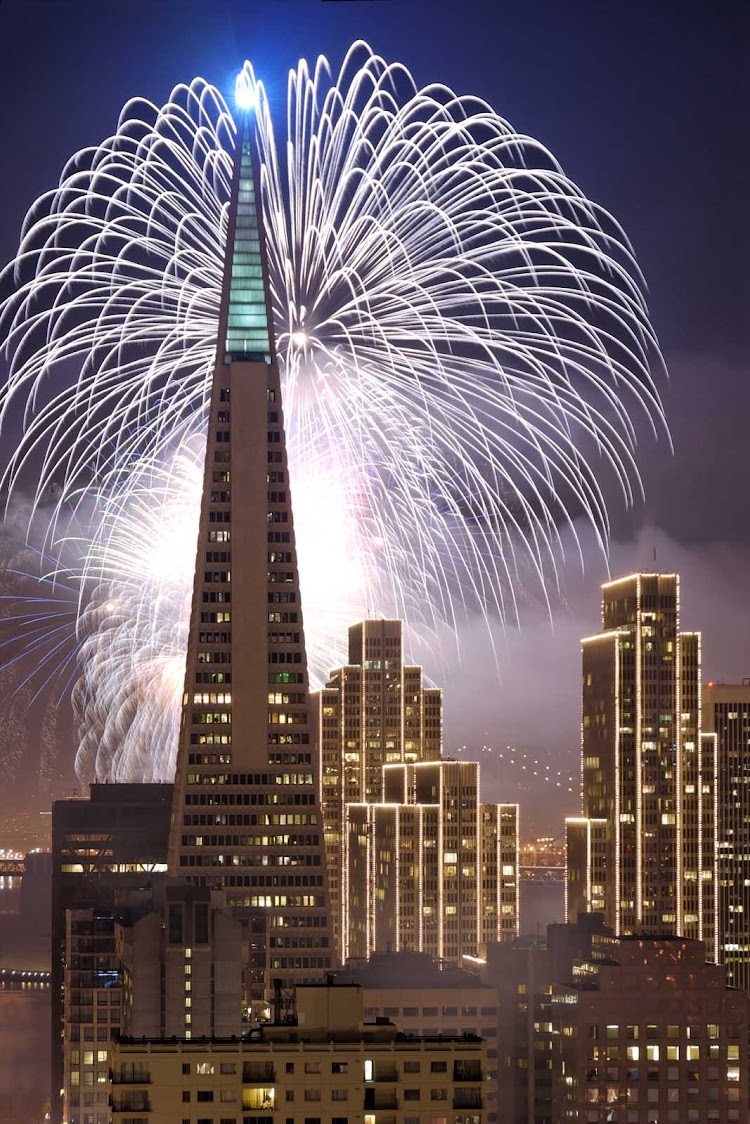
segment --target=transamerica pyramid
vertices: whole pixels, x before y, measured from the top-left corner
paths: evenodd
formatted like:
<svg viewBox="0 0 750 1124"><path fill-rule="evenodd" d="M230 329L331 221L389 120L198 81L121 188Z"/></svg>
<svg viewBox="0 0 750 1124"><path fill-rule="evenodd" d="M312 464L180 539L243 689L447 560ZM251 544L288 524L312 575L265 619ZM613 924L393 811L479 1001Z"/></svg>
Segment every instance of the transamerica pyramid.
<svg viewBox="0 0 750 1124"><path fill-rule="evenodd" d="M279 372L273 335L269 279L250 112L241 112L229 215L216 362L214 370L169 853L169 874L224 887L229 903L251 917L251 999L268 997L272 979L281 978L285 986L318 978L331 965L327 879L319 794L318 762L309 724L308 679Z"/></svg>

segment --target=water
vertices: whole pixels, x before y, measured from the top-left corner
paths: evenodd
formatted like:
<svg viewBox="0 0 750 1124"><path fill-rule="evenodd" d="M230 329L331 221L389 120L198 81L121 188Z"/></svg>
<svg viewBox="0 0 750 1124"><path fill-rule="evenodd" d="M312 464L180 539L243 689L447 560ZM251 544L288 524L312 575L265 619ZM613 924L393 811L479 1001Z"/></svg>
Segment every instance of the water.
<svg viewBox="0 0 750 1124"><path fill-rule="evenodd" d="M0 1121L4 1124L43 1124L49 1101L50 1053L50 988L7 986L0 986Z"/></svg>

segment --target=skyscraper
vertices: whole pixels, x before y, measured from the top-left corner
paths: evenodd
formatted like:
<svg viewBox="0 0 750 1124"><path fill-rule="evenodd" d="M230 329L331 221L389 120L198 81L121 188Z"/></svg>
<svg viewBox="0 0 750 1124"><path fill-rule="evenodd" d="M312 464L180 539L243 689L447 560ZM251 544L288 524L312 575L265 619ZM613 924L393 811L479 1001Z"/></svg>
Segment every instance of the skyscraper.
<svg viewBox="0 0 750 1124"><path fill-rule="evenodd" d="M54 1124L105 1124L109 1121L108 1092L100 1077L108 1073L111 1032L121 1030L121 979L114 957L114 905L117 894L129 890L141 894L165 878L172 786L167 784L93 784L90 789L90 799L71 799L54 802L52 813L53 874L52 879L51 1066L51 1119Z"/></svg>
<svg viewBox="0 0 750 1124"><path fill-rule="evenodd" d="M746 680L741 684L708 683L703 690L703 712L705 728L717 736L719 789L717 833L718 839L718 901L719 959L727 966L729 983L750 992L750 682Z"/></svg>
<svg viewBox="0 0 750 1124"><path fill-rule="evenodd" d="M717 782L715 736L702 732L700 686L700 634L680 632L678 575L638 573L603 585L602 631L582 641L582 768L583 818L568 820L568 916L600 907L616 934L672 934L704 940L709 959L716 959L717 935L715 909Z"/></svg>
<svg viewBox="0 0 750 1124"><path fill-rule="evenodd" d="M323 813L339 959L365 959L375 951L411 949L456 962L464 954L475 955L484 942L516 936L518 923L518 806L480 804L479 763L442 758L442 692L424 685L421 668L404 664L401 621L368 619L349 630L349 665L331 672L327 686L316 695L323 776Z"/></svg>
<svg viewBox="0 0 750 1124"><path fill-rule="evenodd" d="M169 872L199 883L224 886L228 904L248 913L253 934L250 1001L267 998L272 976L288 985L317 978L330 965L328 894L316 764L308 720L308 679L279 375L272 328L270 290L249 114L242 112L229 217L217 356L213 379L195 575L169 853Z"/></svg>

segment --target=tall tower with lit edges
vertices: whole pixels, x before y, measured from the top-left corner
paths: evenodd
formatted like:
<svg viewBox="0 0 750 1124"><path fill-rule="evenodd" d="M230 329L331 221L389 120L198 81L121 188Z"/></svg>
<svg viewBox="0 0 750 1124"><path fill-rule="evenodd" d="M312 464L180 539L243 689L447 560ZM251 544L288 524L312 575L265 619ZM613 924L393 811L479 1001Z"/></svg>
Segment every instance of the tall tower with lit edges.
<svg viewBox="0 0 750 1124"><path fill-rule="evenodd" d="M704 940L708 959L717 959L716 890L717 771L715 735L703 732L700 683L701 651L700 634L680 632L679 579L675 574L637 573L602 586L602 631L582 641L582 778L583 818L567 820L567 912L572 921L579 912L600 911L617 934L677 935Z"/></svg>
<svg viewBox="0 0 750 1124"><path fill-rule="evenodd" d="M442 691L424 685L422 668L405 664L401 620L365 620L349 628L349 664L332 671L326 687L312 697L317 714L322 771L322 805L336 946L340 961L366 959L375 952L408 950L425 952L442 960L460 961L463 955L476 955L488 942L512 938L518 935L518 805L480 803L480 764L442 757Z"/></svg>
<svg viewBox="0 0 750 1124"><path fill-rule="evenodd" d="M242 111L230 204L216 362L213 376L199 532L169 850L169 873L202 884L223 886L229 904L249 916L251 935L251 1000L262 1000L274 977L289 985L317 978L330 964L328 892L317 764L309 726L308 680L279 373L273 335L268 268L262 226L259 182L255 166L250 111Z"/></svg>
<svg viewBox="0 0 750 1124"><path fill-rule="evenodd" d="M716 734L718 766L718 927L720 942L719 961L726 965L730 985L750 991L750 681L746 679L740 684L710 682L703 688L703 712L705 728Z"/></svg>

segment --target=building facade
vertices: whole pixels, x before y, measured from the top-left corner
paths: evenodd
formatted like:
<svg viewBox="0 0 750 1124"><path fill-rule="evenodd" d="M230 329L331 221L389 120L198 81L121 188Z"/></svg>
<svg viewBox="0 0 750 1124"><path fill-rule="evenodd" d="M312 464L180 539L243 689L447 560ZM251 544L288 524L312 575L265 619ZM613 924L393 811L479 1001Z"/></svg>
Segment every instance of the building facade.
<svg viewBox="0 0 750 1124"><path fill-rule="evenodd" d="M674 934L702 940L711 959L717 959L716 891L717 768L715 735L704 733L701 716L700 667L700 634L680 632L678 575L637 574L603 585L602 631L582 641L582 817L568 821L568 914L602 908L607 922L618 936L635 933Z"/></svg>
<svg viewBox="0 0 750 1124"><path fill-rule="evenodd" d="M377 803L382 801L384 765L439 759L442 751L442 704L441 691L424 687L421 668L404 665L401 620L367 620L354 625L348 630L349 664L331 672L327 686L313 696L317 719L322 783L322 800L333 920L340 951L344 944L341 933L341 875L345 845L347 805Z"/></svg>
<svg viewBox="0 0 750 1124"><path fill-rule="evenodd" d="M553 1088L553 1119L557 1122L568 1120L593 1124L606 1120L639 1124L725 1124L748 1120L748 998L746 993L727 987L724 967L705 963L705 944L681 938L629 937L614 941L606 958L577 965L572 986L554 986L550 997Z"/></svg>
<svg viewBox="0 0 750 1124"><path fill-rule="evenodd" d="M402 621L364 621L349 629L349 665L331 672L327 686L315 695L323 782L323 816L339 960L365 959L376 951L416 950L457 962L464 955L475 955L485 942L516 936L518 924L518 805L481 804L479 764L442 758L442 693L423 685L422 668L404 665Z"/></svg>
<svg viewBox="0 0 750 1124"><path fill-rule="evenodd" d="M216 362L213 375L181 724L174 787L168 785L167 824L163 831L164 800L158 797L158 847L152 836L134 796L130 823L118 810L130 789L163 787L110 785L111 794L60 813L55 863L55 944L58 978L53 985L53 1090L71 1087L69 1124L106 1124L108 1113L73 1112L73 1062L66 1086L62 1042L74 1052L75 1012L90 1005L68 1003L69 1017L64 1019L62 976L73 950L64 951L66 911L90 910L77 924L106 922L118 944L118 992L134 1025L153 1025L153 1035L240 1033L242 1016L266 1016L275 978L285 987L316 978L332 963L328 897L317 757L311 736L304 636L278 368L270 316L270 288L248 114L241 114L230 203ZM230 915L199 898L220 889ZM159 878L170 881L175 896L165 900L152 892ZM69 986L88 995L92 988L69 977ZM53 1120L62 1119L63 1101L54 1097ZM224 1004L216 995L229 977ZM199 967L204 959L210 974L203 981ZM124 1022L100 1028L122 1030ZM153 977L157 963L163 979Z"/></svg>
<svg viewBox="0 0 750 1124"><path fill-rule="evenodd" d="M704 943L679 937L615 937L597 914L584 914L576 924L550 925L545 935L491 946L486 961L477 968L482 981L496 988L498 1015L498 1124L560 1124L568 1119L583 1124L703 1124L747 1120L747 1040L750 1000L746 993L727 985L725 967L706 963Z"/></svg>
<svg viewBox="0 0 750 1124"><path fill-rule="evenodd" d="M481 982L476 974L456 965L433 959L425 953L413 952L375 953L364 966L348 965L336 978L361 985L365 1020L389 1019L404 1034L426 1037L476 1035L487 1043L486 1104L488 1124L492 1124L497 1118L498 1087L497 1036L498 1011L496 993L491 987Z"/></svg>
<svg viewBox="0 0 750 1124"><path fill-rule="evenodd" d="M251 916L258 931L248 980L248 1003L261 1006L268 1000L272 978L282 978L286 986L317 978L331 963L327 880L317 761L311 736L305 645L279 374L271 320L270 287L248 113L241 114L231 200L217 354L212 386L199 532L169 854L169 873L200 884L223 886L229 904Z"/></svg>
<svg viewBox="0 0 750 1124"><path fill-rule="evenodd" d="M190 884L171 882L152 895L129 895L117 910L114 931L117 966L121 975L123 992L121 1030L124 1035L152 1037L192 1036L213 1037L240 1035L243 1030L243 974L249 961L247 925L226 905L224 892Z"/></svg>
<svg viewBox="0 0 750 1124"><path fill-rule="evenodd" d="M90 786L90 798L56 801L52 813L51 1110L52 1124L108 1124L107 1094L97 1078L109 1065L98 1056L109 1049L110 1031L121 1029L114 1000L120 986L109 973L120 969L111 960L113 955L115 898L123 890L149 892L165 876L172 796L171 784L97 784ZM74 1084L73 1074L78 1073L78 1085Z"/></svg>
<svg viewBox="0 0 750 1124"><path fill-rule="evenodd" d="M553 1035L551 998L554 985L572 982L573 963L591 958L594 936L605 932L600 915L584 914L578 924L548 925L545 936L521 937L513 941L488 945L486 957L473 963L480 981L494 992L497 1014L497 1027L495 1033L497 1080L497 1115L499 1124L561 1124L552 1104L556 1094L553 1060L557 1034Z"/></svg>
<svg viewBox="0 0 750 1124"><path fill-rule="evenodd" d="M747 680L737 685L709 683L703 688L703 720L705 729L716 736L718 764L718 904L719 960L726 965L730 983L750 993L750 684Z"/></svg>
<svg viewBox="0 0 750 1124"><path fill-rule="evenodd" d="M59 1042L63 1054L64 1094L61 1111L66 1124L109 1124L109 1072L111 1064L111 1039L122 1030L122 975L115 951L114 924L111 913L99 914L92 910L68 910L66 914L66 958L63 991L65 1035Z"/></svg>
<svg viewBox="0 0 750 1124"><path fill-rule="evenodd" d="M407 1124L416 1120L442 1121L446 1124L486 1124L485 1043L474 1036L431 1038L403 1035L391 1022L363 1023L361 990L355 986L330 985L316 988L297 987L295 1009L285 1020L258 1029L252 1036L237 1040L123 1040L114 1046L112 1098L113 1124L172 1124L180 1120L259 1124L282 1116L289 1124Z"/></svg>

